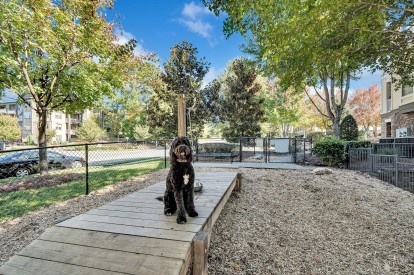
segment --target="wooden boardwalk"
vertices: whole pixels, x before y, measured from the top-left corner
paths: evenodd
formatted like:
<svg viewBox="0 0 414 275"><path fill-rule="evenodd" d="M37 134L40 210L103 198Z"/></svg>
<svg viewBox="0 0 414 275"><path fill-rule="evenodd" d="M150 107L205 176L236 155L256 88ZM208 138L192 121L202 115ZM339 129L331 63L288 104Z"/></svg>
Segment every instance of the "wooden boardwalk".
<svg viewBox="0 0 414 275"><path fill-rule="evenodd" d="M153 185L83 214L62 222L46 230L40 237L18 253L0 268L0 274L43 274L100 274L186 274L193 261L195 270L202 270L207 257L205 247L208 247L210 229L214 224L233 190L240 188L240 178L236 172L196 173L196 180L202 182L204 186L202 193L195 193L195 203L199 216L195 218L187 217L188 222L182 225L176 223L176 216L163 216L163 204L154 198L163 195L166 183L162 182Z"/></svg>

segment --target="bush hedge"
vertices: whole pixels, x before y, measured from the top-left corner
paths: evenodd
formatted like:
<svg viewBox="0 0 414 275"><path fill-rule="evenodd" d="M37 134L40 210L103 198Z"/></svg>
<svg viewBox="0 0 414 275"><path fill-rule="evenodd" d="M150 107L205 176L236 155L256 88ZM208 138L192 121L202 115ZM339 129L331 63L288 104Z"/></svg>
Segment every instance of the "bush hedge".
<svg viewBox="0 0 414 275"><path fill-rule="evenodd" d="M316 141L312 150L312 154L313 153L330 166L335 166L341 163L345 160L345 143L341 140L334 138L329 138L322 140Z"/></svg>

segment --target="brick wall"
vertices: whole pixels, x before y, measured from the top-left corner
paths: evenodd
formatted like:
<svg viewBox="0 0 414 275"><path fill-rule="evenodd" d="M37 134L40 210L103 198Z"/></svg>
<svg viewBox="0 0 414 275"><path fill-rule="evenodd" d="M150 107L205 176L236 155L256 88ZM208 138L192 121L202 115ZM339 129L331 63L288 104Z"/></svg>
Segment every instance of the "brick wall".
<svg viewBox="0 0 414 275"><path fill-rule="evenodd" d="M414 112L410 112L405 114L395 113L388 118L391 118L391 129L392 137L395 137L396 131L396 129L401 128L409 128L411 131L411 136L414 136ZM383 119L382 122L381 126L382 132L382 137L385 137L386 133L386 124Z"/></svg>

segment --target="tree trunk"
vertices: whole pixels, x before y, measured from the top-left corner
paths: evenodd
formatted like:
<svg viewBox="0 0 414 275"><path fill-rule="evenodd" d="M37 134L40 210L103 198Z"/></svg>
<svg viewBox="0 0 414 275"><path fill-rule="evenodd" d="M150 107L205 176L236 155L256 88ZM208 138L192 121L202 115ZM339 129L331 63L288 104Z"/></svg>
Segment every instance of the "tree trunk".
<svg viewBox="0 0 414 275"><path fill-rule="evenodd" d="M339 139L340 137L340 119L339 119L335 117L332 121L333 125L332 124L333 129L333 133L335 137Z"/></svg>
<svg viewBox="0 0 414 275"><path fill-rule="evenodd" d="M39 147L45 147L47 146L46 137L47 114L47 110L42 108L40 112L38 112L39 116L38 129L39 130L38 141ZM46 175L48 172L48 170L47 149L39 149L39 165L40 175Z"/></svg>

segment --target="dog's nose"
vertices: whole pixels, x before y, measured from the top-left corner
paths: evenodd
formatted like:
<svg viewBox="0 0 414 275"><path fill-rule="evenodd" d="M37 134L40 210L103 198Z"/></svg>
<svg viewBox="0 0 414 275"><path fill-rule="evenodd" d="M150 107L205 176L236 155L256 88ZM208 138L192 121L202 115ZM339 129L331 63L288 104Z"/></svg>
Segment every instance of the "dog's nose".
<svg viewBox="0 0 414 275"><path fill-rule="evenodd" d="M181 155L184 156L185 156L185 152L181 152Z"/></svg>

